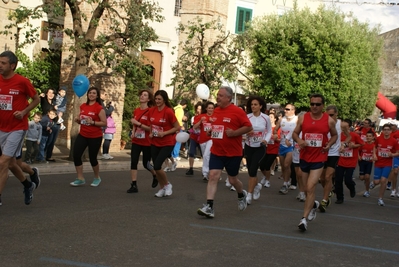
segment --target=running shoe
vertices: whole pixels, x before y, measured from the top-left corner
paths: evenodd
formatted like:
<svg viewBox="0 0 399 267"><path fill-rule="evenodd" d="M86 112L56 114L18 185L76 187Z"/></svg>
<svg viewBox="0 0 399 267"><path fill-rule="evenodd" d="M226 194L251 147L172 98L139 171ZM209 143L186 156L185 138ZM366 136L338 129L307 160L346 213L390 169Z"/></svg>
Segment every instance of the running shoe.
<svg viewBox="0 0 399 267"><path fill-rule="evenodd" d="M129 188L127 191L127 193L137 193L138 191L137 185L132 183L131 184L130 190Z"/></svg>
<svg viewBox="0 0 399 267"><path fill-rule="evenodd" d="M164 172L170 172L172 170L168 167L166 167L162 170L164 170Z"/></svg>
<svg viewBox="0 0 399 267"><path fill-rule="evenodd" d="M301 202L305 202L306 200L306 194L304 192L300 192L301 196L300 194L300 198L299 201Z"/></svg>
<svg viewBox="0 0 399 267"><path fill-rule="evenodd" d="M279 193L282 194L286 195L288 193L288 189L287 185L284 185L280 188Z"/></svg>
<svg viewBox="0 0 399 267"><path fill-rule="evenodd" d="M391 190L391 182L388 182L386 186L386 190Z"/></svg>
<svg viewBox="0 0 399 267"><path fill-rule="evenodd" d="M76 186L74 187L80 186L85 184L85 180L84 179L82 180L77 178L77 179L69 184L72 186Z"/></svg>
<svg viewBox="0 0 399 267"><path fill-rule="evenodd" d="M226 188L227 187L231 187L232 186L229 181L229 180L228 176L225 181Z"/></svg>
<svg viewBox="0 0 399 267"><path fill-rule="evenodd" d="M307 229L307 223L306 218L302 218L300 221L299 225L298 226L299 229L303 231L306 231Z"/></svg>
<svg viewBox="0 0 399 267"><path fill-rule="evenodd" d="M206 182L210 179L205 175L203 177L203 181Z"/></svg>
<svg viewBox="0 0 399 267"><path fill-rule="evenodd" d="M185 174L186 175L194 175L194 173L193 169L188 169Z"/></svg>
<svg viewBox="0 0 399 267"><path fill-rule="evenodd" d="M238 199L238 208L240 211L244 211L247 207L247 192L248 191L244 190L243 191L244 196Z"/></svg>
<svg viewBox="0 0 399 267"><path fill-rule="evenodd" d="M90 186L94 187L98 187L101 182L101 178L100 177L98 178L94 178L93 181Z"/></svg>
<svg viewBox="0 0 399 267"><path fill-rule="evenodd" d="M353 198L356 196L356 192L355 187L354 187L350 189L350 197Z"/></svg>
<svg viewBox="0 0 399 267"><path fill-rule="evenodd" d="M160 189L156 194L155 192L155 197L156 197L160 198L165 196L165 189L164 188Z"/></svg>
<svg viewBox="0 0 399 267"><path fill-rule="evenodd" d="M203 204L203 207L198 209L197 211L197 215L198 214L202 216L204 216L208 218L214 218L214 212L213 208L210 207L209 204Z"/></svg>
<svg viewBox="0 0 399 267"><path fill-rule="evenodd" d="M271 170L270 172L271 176L274 176L275 174L274 170Z"/></svg>
<svg viewBox="0 0 399 267"><path fill-rule="evenodd" d="M252 194L251 193L247 193L247 195L246 199L247 205L251 205L252 201Z"/></svg>
<svg viewBox="0 0 399 267"><path fill-rule="evenodd" d="M271 184L269 180L266 180L265 185L264 183L264 187L269 188L270 188Z"/></svg>
<svg viewBox="0 0 399 267"><path fill-rule="evenodd" d="M384 199L379 198L378 201L378 205L381 206L385 206L385 204L383 200Z"/></svg>
<svg viewBox="0 0 399 267"><path fill-rule="evenodd" d="M244 172L248 171L247 166L246 167L245 165L241 167L240 170L240 171Z"/></svg>
<svg viewBox="0 0 399 267"><path fill-rule="evenodd" d="M326 210L328 205L328 201L327 201L323 199L320 204L319 208L320 212L324 213Z"/></svg>
<svg viewBox="0 0 399 267"><path fill-rule="evenodd" d="M171 172L172 170L172 172L176 170L177 166L177 162L174 162L172 165L172 166L170 170Z"/></svg>
<svg viewBox="0 0 399 267"><path fill-rule="evenodd" d="M294 185L290 185L289 188L291 190L296 190L297 188L298 187Z"/></svg>
<svg viewBox="0 0 399 267"><path fill-rule="evenodd" d="M391 197L395 197L396 195L396 190L392 190L390 196Z"/></svg>
<svg viewBox="0 0 399 267"><path fill-rule="evenodd" d="M311 221L315 219L317 214L317 209L318 209L320 205L318 201L316 200L315 199L314 205L309 214L307 218L309 222L310 221Z"/></svg>
<svg viewBox="0 0 399 267"><path fill-rule="evenodd" d="M35 183L31 183L31 186L29 188L25 187L24 186L24 191L23 191L25 196L25 200L24 200L26 205L28 205L32 202L33 196L33 192L35 189Z"/></svg>
<svg viewBox="0 0 399 267"><path fill-rule="evenodd" d="M163 195L167 196L171 196L173 192L172 189L172 185L173 184L169 183L168 184L164 186L165 194Z"/></svg>
<svg viewBox="0 0 399 267"><path fill-rule="evenodd" d="M41 180L39 176L39 171L37 167L33 167L32 169L34 172L34 174L32 175L30 175L31 182L35 183L36 189L40 186Z"/></svg>
<svg viewBox="0 0 399 267"><path fill-rule="evenodd" d="M266 179L266 178L267 177L263 176L260 182L262 185L265 185Z"/></svg>
<svg viewBox="0 0 399 267"><path fill-rule="evenodd" d="M230 191L236 191L235 187L233 186L231 186L230 189Z"/></svg>
<svg viewBox="0 0 399 267"><path fill-rule="evenodd" d="M369 186L369 187L371 191L374 187L375 189L375 185L374 182L371 182Z"/></svg>
<svg viewBox="0 0 399 267"><path fill-rule="evenodd" d="M366 198L370 197L370 195L369 191L365 191L363 195L363 197L368 197Z"/></svg>
<svg viewBox="0 0 399 267"><path fill-rule="evenodd" d="M254 200L258 200L260 197L260 192L262 188L262 184L260 183L259 183L255 186L254 190L253 197Z"/></svg>

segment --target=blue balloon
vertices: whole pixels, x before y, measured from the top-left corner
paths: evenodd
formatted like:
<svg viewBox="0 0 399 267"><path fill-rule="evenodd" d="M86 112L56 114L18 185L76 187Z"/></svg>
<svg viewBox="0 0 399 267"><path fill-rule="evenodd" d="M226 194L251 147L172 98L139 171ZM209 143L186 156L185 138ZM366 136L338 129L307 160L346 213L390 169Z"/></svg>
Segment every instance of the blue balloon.
<svg viewBox="0 0 399 267"><path fill-rule="evenodd" d="M90 83L88 79L85 75L81 74L78 74L74 79L72 83L72 86L75 93L79 98L86 94L87 90L88 91Z"/></svg>

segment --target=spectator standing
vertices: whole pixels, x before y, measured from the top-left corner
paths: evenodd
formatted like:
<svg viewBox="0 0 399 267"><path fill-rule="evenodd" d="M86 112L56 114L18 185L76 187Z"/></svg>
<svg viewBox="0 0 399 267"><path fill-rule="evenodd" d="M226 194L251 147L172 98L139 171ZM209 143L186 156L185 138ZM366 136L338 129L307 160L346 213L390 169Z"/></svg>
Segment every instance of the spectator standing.
<svg viewBox="0 0 399 267"><path fill-rule="evenodd" d="M184 115L184 110L187 106L187 101L186 99L182 99L179 104L175 107L174 108L175 115L180 127L180 131L182 131L186 130L184 127L183 123L183 119L187 120ZM172 153L172 157L173 157L175 161L180 159L179 155L181 146L181 144L180 142L176 142Z"/></svg>
<svg viewBox="0 0 399 267"><path fill-rule="evenodd" d="M55 103L54 107L57 111L57 114L58 118L57 123L60 124L60 130L64 130L66 128L63 123L64 122L63 117L63 116L66 111L67 100L66 96L66 92L65 88L60 88L55 98Z"/></svg>
<svg viewBox="0 0 399 267"><path fill-rule="evenodd" d="M42 124L41 126L40 121L42 118L42 114L38 112L34 114L33 120L28 123L29 127L26 136L26 144L25 161L28 165L34 162L39 151L39 145L41 140L42 132Z"/></svg>
<svg viewBox="0 0 399 267"><path fill-rule="evenodd" d="M42 127L42 133L40 142L39 147L39 152L36 158L36 160L40 163L49 163L45 159L45 153L46 145L50 136L51 135L55 125L56 111L55 109L50 109L47 114L43 116L40 123Z"/></svg>
<svg viewBox="0 0 399 267"><path fill-rule="evenodd" d="M104 139L102 148L103 154L102 159L113 159L113 158L109 153L109 151L110 145L113 139L113 137L116 132L116 127L115 122L112 117L112 113L114 109L111 102L108 102L105 107L105 111L107 120L107 125L104 131Z"/></svg>

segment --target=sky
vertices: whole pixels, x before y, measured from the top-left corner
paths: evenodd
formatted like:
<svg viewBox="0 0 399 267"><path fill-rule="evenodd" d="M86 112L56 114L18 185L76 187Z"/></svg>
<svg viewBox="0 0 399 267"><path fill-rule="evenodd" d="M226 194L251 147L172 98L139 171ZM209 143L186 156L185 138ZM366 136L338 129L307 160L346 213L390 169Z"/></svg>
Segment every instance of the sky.
<svg viewBox="0 0 399 267"><path fill-rule="evenodd" d="M359 21L368 23L372 26L381 25L381 29L380 33L382 33L393 30L399 27L399 0L339 0L341 1L333 0L328 1L324 1L327 5L332 3L346 13L352 11L355 16ZM395 5L388 4L393 2Z"/></svg>

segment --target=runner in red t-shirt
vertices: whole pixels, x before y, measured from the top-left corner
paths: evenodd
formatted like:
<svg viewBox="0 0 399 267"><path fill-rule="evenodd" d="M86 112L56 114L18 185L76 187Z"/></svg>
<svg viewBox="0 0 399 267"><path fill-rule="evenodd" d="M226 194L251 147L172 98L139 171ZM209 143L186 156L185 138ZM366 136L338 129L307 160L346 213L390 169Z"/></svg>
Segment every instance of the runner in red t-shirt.
<svg viewBox="0 0 399 267"><path fill-rule="evenodd" d="M299 118L298 122L293 134L294 141L297 142L300 148L300 167L302 171L302 181L306 189L306 198L303 216L299 223L298 228L303 231L307 230L307 220L312 221L316 216L316 211L319 206L319 202L315 200L315 189L323 170L324 163L327 159L329 148L336 142L337 136L337 132L335 126L335 121L327 114L323 112L324 104L324 97L320 94L314 94L310 96L310 112L306 113ZM327 135L329 132L331 136L329 141ZM302 138L298 137L302 131Z"/></svg>
<svg viewBox="0 0 399 267"><path fill-rule="evenodd" d="M92 87L87 92L87 102L82 104L80 107L80 111L79 118L75 118L76 123L80 124L80 131L75 141L73 153L74 163L77 174L77 179L69 184L72 186L80 186L85 184L85 179L83 173L83 165L82 158L84 151L88 148L90 164L91 164L94 174L94 179L90 186L97 187L101 183L101 179L99 175L99 164L97 160L97 155L101 146L103 134L102 127L107 127L107 121L105 111L102 105L102 102L100 98L100 92L98 88Z"/></svg>
<svg viewBox="0 0 399 267"><path fill-rule="evenodd" d="M198 142L199 140L200 129L194 129L194 125L198 120L198 116L200 116L202 112L202 102L199 102L194 106L195 110L195 116L191 118L191 128L187 131L190 133L189 146L188 156L189 162L189 168L186 172L186 175L194 175L194 168L193 170L194 162L197 150L197 147L200 147Z"/></svg>
<svg viewBox="0 0 399 267"><path fill-rule="evenodd" d="M355 131L361 138L365 143L366 141L366 136L367 132L372 131L375 139L377 136L374 130L371 126L372 125L372 121L368 118L364 120L361 127L357 128Z"/></svg>
<svg viewBox="0 0 399 267"><path fill-rule="evenodd" d="M131 148L131 166L130 170L131 176L131 187L127 191L127 193L138 193L137 182L137 167L140 155L142 152L143 158L142 160L144 168L148 170L152 174L153 178L152 184L152 188L154 188L158 185L158 181L156 177L156 174L151 164L151 144L149 136L150 130L149 111L152 106L154 102L153 98L153 94L148 90L141 90L139 93L139 97L140 107L136 108L133 112L131 122L133 126L131 138L132 145Z"/></svg>
<svg viewBox="0 0 399 267"><path fill-rule="evenodd" d="M247 205L246 198L247 194L241 182L237 177L239 170L242 157L242 135L252 131L252 126L245 112L240 108L232 104L233 91L230 87L222 86L219 90L217 96L217 102L218 106L215 110L213 115L210 120L212 124L212 128L209 132L211 135L213 144L211 150L209 171L209 180L207 186L207 204L204 204L203 207L197 210L197 214L210 218L214 217L213 201L217 190L217 185L223 169L226 168L230 184L235 188L238 194L238 207L241 211L246 209Z"/></svg>
<svg viewBox="0 0 399 267"><path fill-rule="evenodd" d="M363 181L364 181L366 191L364 192L363 196L366 197L370 197L370 192L369 194L370 186L370 175L372 171L373 165L373 152L375 145L374 135L372 131L369 131L366 135L366 141L359 151L359 179Z"/></svg>
<svg viewBox="0 0 399 267"><path fill-rule="evenodd" d="M393 167L389 176L388 182L387 185L387 189L391 189L391 193L390 195L391 197L395 197L395 196L399 197L399 193L397 190L397 179L399 171L399 157L394 157L393 160ZM397 129L397 125L395 124L391 124L392 131L391 136L395 139L396 139L399 144L399 132Z"/></svg>
<svg viewBox="0 0 399 267"><path fill-rule="evenodd" d="M196 116L194 123L193 130L199 130L199 137L198 142L200 145L201 150L203 159L202 171L203 179L204 181L208 181L209 169L210 152L212 145L212 141L211 136L207 134L211 128L211 123L210 119L211 119L214 112L215 107L213 102L207 102L204 107L205 108L204 112L200 115Z"/></svg>
<svg viewBox="0 0 399 267"><path fill-rule="evenodd" d="M28 79L14 72L18 63L18 59L14 53L10 51L6 51L0 54L0 118L0 144L2 151L0 158L0 196L5 186L8 176L8 169L12 170L13 174L19 179L24 186L25 204L29 205L32 201L34 189L39 185L40 181L35 179L31 181L27 180L17 162L16 157L20 155L26 131L28 128L28 117L31 110L39 104L40 99L35 89ZM27 100L32 99L30 103Z"/></svg>
<svg viewBox="0 0 399 267"><path fill-rule="evenodd" d="M390 136L391 132L391 124L384 124L382 128L382 134L378 137L375 142L375 147L373 153L373 157L375 161L373 185L380 184L379 198L377 204L381 206L384 206L383 196L386 188L387 180L391 171L392 167L393 157L399 156L399 145L396 139Z"/></svg>
<svg viewBox="0 0 399 267"><path fill-rule="evenodd" d="M155 94L155 107L151 108L149 112L150 129L151 149L151 154L157 178L161 189L154 195L157 197L172 196L172 185L168 180L165 171L161 169L163 162L169 157L170 157L176 142L176 134L180 129L180 125L177 120L169 100L167 92L163 90L158 90Z"/></svg>
<svg viewBox="0 0 399 267"><path fill-rule="evenodd" d="M341 142L340 155L336 169L335 174L335 191L337 198L336 204L342 204L344 201L343 182L345 179L345 184L350 191L350 195L352 199L356 195L355 184L352 177L358 161L359 149L364 143L360 136L354 132L350 132L351 139L346 148L344 145L347 138L345 135L341 135ZM352 124L351 120L344 120L350 127Z"/></svg>

